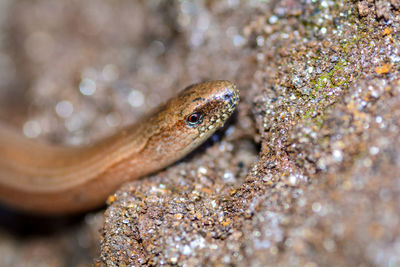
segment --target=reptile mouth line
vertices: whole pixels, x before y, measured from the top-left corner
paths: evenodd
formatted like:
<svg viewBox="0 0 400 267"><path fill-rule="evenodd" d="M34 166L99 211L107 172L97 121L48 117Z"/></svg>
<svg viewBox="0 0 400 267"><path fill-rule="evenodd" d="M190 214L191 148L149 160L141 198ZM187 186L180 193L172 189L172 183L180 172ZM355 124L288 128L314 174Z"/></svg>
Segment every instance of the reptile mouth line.
<svg viewBox="0 0 400 267"><path fill-rule="evenodd" d="M210 125L206 126L203 126L198 128L200 136L202 136L208 131L221 127L227 120L234 111L239 102L239 95L238 91L235 86L232 95L229 96L229 100L224 99L226 103L221 113L210 118Z"/></svg>

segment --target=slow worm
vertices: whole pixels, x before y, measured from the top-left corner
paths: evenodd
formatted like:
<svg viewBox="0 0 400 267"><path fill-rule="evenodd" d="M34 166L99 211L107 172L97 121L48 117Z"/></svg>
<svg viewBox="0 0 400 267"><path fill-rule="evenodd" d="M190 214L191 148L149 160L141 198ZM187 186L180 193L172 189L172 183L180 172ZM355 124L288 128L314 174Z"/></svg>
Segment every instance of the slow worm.
<svg viewBox="0 0 400 267"><path fill-rule="evenodd" d="M111 194L123 183L129 180L133 180L160 170L180 159L196 148L221 126L232 113L239 100L238 91L235 85L228 81L211 81L190 86L170 100L151 115L111 136L91 145L76 147L56 146L25 138L9 128L0 124L0 201L10 206L30 213L51 214L66 214L86 211L104 204L107 196Z"/></svg>

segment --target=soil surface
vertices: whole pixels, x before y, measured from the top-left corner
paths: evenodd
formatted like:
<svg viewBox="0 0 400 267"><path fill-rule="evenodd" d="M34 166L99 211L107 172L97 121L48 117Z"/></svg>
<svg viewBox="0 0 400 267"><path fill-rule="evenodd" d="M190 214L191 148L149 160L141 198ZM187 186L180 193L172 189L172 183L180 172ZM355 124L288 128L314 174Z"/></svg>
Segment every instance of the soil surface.
<svg viewBox="0 0 400 267"><path fill-rule="evenodd" d="M285 1L169 1L165 0L137 1L100 1L2 0L0 5L0 116L28 137L60 144L77 145L90 143L115 131L120 127L134 122L191 83L214 79L233 80L240 89L241 102L236 112L224 128L193 153L164 171L124 185L108 200L108 208L72 218L38 218L3 209L0 213L0 266L90 266L94 263L101 266L400 266L400 4L398 0Z"/></svg>

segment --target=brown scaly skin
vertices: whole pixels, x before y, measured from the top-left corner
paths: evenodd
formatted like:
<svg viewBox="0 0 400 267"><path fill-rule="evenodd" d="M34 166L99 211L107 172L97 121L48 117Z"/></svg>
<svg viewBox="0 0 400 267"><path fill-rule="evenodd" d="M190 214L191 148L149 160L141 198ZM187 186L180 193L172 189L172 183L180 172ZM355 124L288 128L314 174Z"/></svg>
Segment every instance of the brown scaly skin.
<svg viewBox="0 0 400 267"><path fill-rule="evenodd" d="M26 139L0 124L0 201L10 206L30 213L49 214L66 214L86 211L104 204L107 196L111 194L125 181L136 179L162 169L183 157L196 148L220 127L232 113L239 100L238 91L235 85L228 81L212 81L193 85L185 89L176 97L170 100L153 114L136 124L123 129L114 135L90 146L80 147L64 147L45 144Z"/></svg>

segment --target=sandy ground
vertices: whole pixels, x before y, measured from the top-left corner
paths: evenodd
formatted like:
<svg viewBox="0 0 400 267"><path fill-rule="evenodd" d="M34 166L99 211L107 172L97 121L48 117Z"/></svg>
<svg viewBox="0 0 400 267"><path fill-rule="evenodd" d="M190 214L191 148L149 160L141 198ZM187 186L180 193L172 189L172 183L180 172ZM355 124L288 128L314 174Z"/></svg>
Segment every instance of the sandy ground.
<svg viewBox="0 0 400 267"><path fill-rule="evenodd" d="M100 266L170 266L400 266L400 78L399 1L235 1L58 1L44 0L15 2L2 0L0 6L0 116L29 137L71 145L85 144L106 136L122 126L133 122L189 84L208 79L226 79L235 81L240 89L241 102L236 113L226 126L194 153L169 168L150 177L124 185L109 201L107 209L71 218L39 218L20 214L5 209L0 214L0 266L90 266L94 262Z"/></svg>

